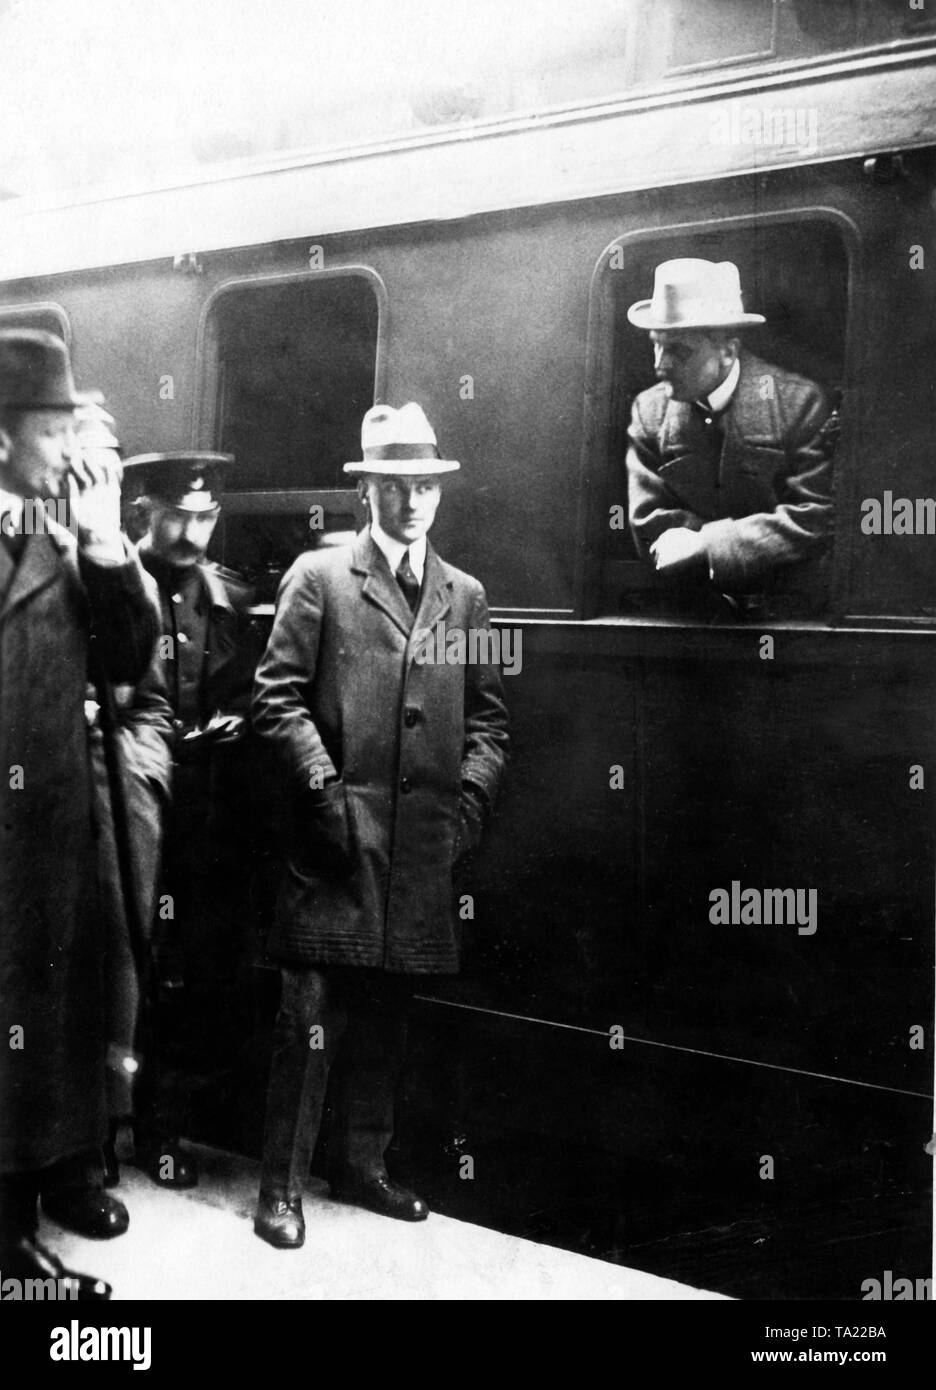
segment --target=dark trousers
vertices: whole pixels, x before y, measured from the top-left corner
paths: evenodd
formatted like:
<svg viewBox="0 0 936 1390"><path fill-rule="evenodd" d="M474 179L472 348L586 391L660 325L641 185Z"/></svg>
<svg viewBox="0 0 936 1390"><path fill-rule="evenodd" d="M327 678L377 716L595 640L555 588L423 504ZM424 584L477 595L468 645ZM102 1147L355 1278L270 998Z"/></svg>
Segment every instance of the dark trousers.
<svg viewBox="0 0 936 1390"><path fill-rule="evenodd" d="M328 1166L331 1179L347 1173L368 1174L384 1172L384 1156L394 1132L394 1096L404 1057L407 1007L414 987L409 979L370 971L339 968L282 968L281 1000L275 1027L263 1146L261 1193L291 1200L301 1197L319 1132L328 1087L330 1122L328 1136Z"/></svg>
<svg viewBox="0 0 936 1390"><path fill-rule="evenodd" d="M35 1237L38 1221L37 1202L41 1194L68 1189L103 1188L103 1168L100 1150L92 1150L62 1159L45 1169L0 1174L0 1245L12 1244L23 1238L31 1239Z"/></svg>

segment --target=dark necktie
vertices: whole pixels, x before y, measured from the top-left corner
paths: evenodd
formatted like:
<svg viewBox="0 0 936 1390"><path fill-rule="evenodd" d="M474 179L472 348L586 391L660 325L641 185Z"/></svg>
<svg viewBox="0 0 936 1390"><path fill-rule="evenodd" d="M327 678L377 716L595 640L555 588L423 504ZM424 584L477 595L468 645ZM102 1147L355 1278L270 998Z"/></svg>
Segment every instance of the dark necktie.
<svg viewBox="0 0 936 1390"><path fill-rule="evenodd" d="M420 585L411 567L408 548L407 548L395 573L396 579L406 599L411 612L415 614L419 601Z"/></svg>
<svg viewBox="0 0 936 1390"><path fill-rule="evenodd" d="M725 410L714 411L708 403L703 401L693 401L693 407L697 412L702 424L710 431L719 434L723 433L722 418Z"/></svg>

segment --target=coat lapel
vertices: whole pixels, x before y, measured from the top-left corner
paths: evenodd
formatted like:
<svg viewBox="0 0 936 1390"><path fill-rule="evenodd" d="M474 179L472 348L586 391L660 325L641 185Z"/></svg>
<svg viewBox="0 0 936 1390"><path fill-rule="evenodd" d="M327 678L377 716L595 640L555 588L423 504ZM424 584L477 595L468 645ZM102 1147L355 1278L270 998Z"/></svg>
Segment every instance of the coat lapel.
<svg viewBox="0 0 936 1390"><path fill-rule="evenodd" d="M659 468L659 476L689 509L705 520L711 519L717 509L715 492L716 470L711 454L706 458L706 442L692 405L686 402L671 401L667 407L660 439L660 450L663 461Z"/></svg>
<svg viewBox="0 0 936 1390"><path fill-rule="evenodd" d="M209 604L208 627L208 651L205 662L204 681L207 687L214 682L221 671L237 656L239 636L235 611L222 581L214 571L203 565L201 571L205 587L203 600Z"/></svg>
<svg viewBox="0 0 936 1390"><path fill-rule="evenodd" d="M782 436L777 415L776 389L771 390L772 368L757 357L742 353L740 374L737 387L725 417L726 443L730 443L737 451L746 445L776 447L775 441Z"/></svg>
<svg viewBox="0 0 936 1390"><path fill-rule="evenodd" d="M362 592L363 598L382 611L407 639L415 623L407 602L382 553L372 540L368 529L359 535L353 546L351 567L353 571L363 577Z"/></svg>
<svg viewBox="0 0 936 1390"><path fill-rule="evenodd" d="M3 592L3 574L7 575L7 586L0 610L0 620L4 620L19 606L60 576L62 569L62 563L58 548L48 534L37 533L28 536L20 561L11 576L13 565L4 547L2 551L8 570L0 570L0 592Z"/></svg>
<svg viewBox="0 0 936 1390"><path fill-rule="evenodd" d="M2 612L6 599L7 593L13 578L16 566L5 545L0 542L0 612Z"/></svg>
<svg viewBox="0 0 936 1390"><path fill-rule="evenodd" d="M451 582L446 579L440 560L431 545L427 544L426 563L420 602L416 612L413 624L413 631L430 630L445 617L451 606Z"/></svg>
<svg viewBox="0 0 936 1390"><path fill-rule="evenodd" d="M660 444L662 457L666 460L659 469L660 476L685 503L705 521L721 513L728 500L724 493L716 494L716 486L723 487L738 475L741 462L758 446L769 447L779 435L774 395L764 386L771 373L770 367L757 357L742 353L739 380L729 405L722 417L723 443L717 463L717 475L701 449L697 452L692 443L699 431L691 403L670 401L665 414Z"/></svg>

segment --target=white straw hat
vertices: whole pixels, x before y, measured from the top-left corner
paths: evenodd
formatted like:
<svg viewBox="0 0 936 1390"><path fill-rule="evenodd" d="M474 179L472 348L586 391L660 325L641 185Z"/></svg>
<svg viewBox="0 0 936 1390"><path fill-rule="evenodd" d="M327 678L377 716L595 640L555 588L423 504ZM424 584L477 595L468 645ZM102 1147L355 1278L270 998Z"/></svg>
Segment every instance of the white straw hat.
<svg viewBox="0 0 936 1390"><path fill-rule="evenodd" d="M397 410L385 404L374 406L364 416L361 433L363 459L359 461L346 463L343 468L346 473L377 473L397 475L438 474L457 471L461 467L457 461L440 459L435 435L421 407L411 401Z"/></svg>
<svg viewBox="0 0 936 1390"><path fill-rule="evenodd" d="M667 261L656 266L653 299L638 301L627 310L628 320L639 328L658 331L715 327L724 328L765 323L764 315L744 312L739 273L736 264L728 261L717 263L702 259L684 258Z"/></svg>

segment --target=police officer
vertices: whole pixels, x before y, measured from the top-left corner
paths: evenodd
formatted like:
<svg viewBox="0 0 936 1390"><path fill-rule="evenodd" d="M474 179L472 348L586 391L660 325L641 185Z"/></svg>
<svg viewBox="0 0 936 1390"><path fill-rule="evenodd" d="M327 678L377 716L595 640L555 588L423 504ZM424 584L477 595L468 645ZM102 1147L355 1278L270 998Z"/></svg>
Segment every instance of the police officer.
<svg viewBox="0 0 936 1390"><path fill-rule="evenodd" d="M232 811L237 775L236 747L245 736L253 672L262 647L249 622L249 587L235 574L205 559L219 516L224 480L233 456L200 451L137 455L124 463L128 491L136 494L135 508L145 518L146 530L139 544L139 558L158 586L163 631L157 647L174 713L175 759L173 803L165 821L160 912L176 939L163 972L170 995L174 985L183 997L181 1016L171 1031L179 1068L210 1060L213 1043L209 1025L238 950L235 922L237 914L236 827ZM180 1147L179 1132L185 1121L184 1098L169 1076L170 1047L161 1047L160 1068L165 1075L137 1123L136 1161L159 1184L178 1188L195 1186L198 1177L194 1156Z"/></svg>

